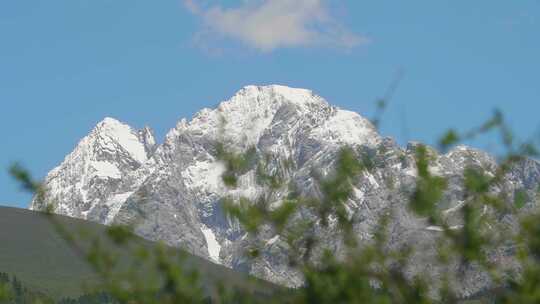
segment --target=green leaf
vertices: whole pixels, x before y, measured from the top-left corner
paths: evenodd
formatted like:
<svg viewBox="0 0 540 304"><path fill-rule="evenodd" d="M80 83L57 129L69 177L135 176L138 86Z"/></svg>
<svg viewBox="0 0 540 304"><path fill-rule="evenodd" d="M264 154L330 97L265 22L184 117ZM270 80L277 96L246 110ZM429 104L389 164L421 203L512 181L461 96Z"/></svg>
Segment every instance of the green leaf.
<svg viewBox="0 0 540 304"><path fill-rule="evenodd" d="M443 135L439 142L439 145L442 151L446 151L449 147L457 143L460 139L460 137L456 131L452 129L450 129Z"/></svg>
<svg viewBox="0 0 540 304"><path fill-rule="evenodd" d="M514 195L514 204L517 209L520 209L525 206L528 200L528 196L526 191L522 190L517 190Z"/></svg>
<svg viewBox="0 0 540 304"><path fill-rule="evenodd" d="M107 234L110 239L115 243L118 245L122 245L127 243L132 237L133 239L133 234L131 228L127 226L119 225L113 225L107 228Z"/></svg>
<svg viewBox="0 0 540 304"><path fill-rule="evenodd" d="M464 171L464 185L466 189L470 192L477 194L488 193L490 185L492 179L486 175L483 169L473 168L468 166Z"/></svg>
<svg viewBox="0 0 540 304"><path fill-rule="evenodd" d="M298 203L297 201L290 200L286 200L278 207L270 212L270 219L275 226L278 231L282 231L289 219L290 219L291 215L295 213L297 209Z"/></svg>

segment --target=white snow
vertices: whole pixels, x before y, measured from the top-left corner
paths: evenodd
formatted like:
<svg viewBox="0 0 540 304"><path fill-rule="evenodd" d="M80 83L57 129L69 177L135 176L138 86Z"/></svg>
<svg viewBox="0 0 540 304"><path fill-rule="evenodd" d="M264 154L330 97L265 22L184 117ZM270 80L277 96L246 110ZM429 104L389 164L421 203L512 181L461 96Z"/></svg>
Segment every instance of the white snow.
<svg viewBox="0 0 540 304"><path fill-rule="evenodd" d="M315 99L322 99L314 94L311 90L299 88L294 88L286 86L273 84L275 85L258 86L254 85L249 85L244 87L239 91L235 95L231 100L242 99L253 97L263 96L272 97L271 99L277 99L274 97L278 96L285 99L289 101L300 105L311 102Z"/></svg>
<svg viewBox="0 0 540 304"><path fill-rule="evenodd" d="M285 100L302 103L314 100L311 92L306 90L286 88L278 86L266 86L262 87L252 86L247 86L238 92L230 99L220 103L216 109L203 109L196 114L190 122L183 121L177 125L176 130L171 131L166 137L169 139L183 130L189 130L192 134L199 135L209 135L220 136L221 133L244 147L252 146L258 142L264 131L269 129L275 114Z"/></svg>
<svg viewBox="0 0 540 304"><path fill-rule="evenodd" d="M439 164L435 164L437 165L429 166L428 169L431 175L436 176L443 176L443 169Z"/></svg>
<svg viewBox="0 0 540 304"><path fill-rule="evenodd" d="M428 226L424 229L431 231L436 231L441 232L445 230L442 227L438 226ZM462 225L457 225L453 226L448 227L450 228L448 229L453 230L461 229L462 227Z"/></svg>
<svg viewBox="0 0 540 304"><path fill-rule="evenodd" d="M147 145L151 146L155 146L156 145L156 141L152 130L147 126L142 130L141 130L138 132L140 136L142 136Z"/></svg>
<svg viewBox="0 0 540 304"><path fill-rule="evenodd" d="M486 205L484 205L483 208L481 215L482 216L483 216L487 213L488 209L488 206Z"/></svg>
<svg viewBox="0 0 540 304"><path fill-rule="evenodd" d="M115 119L107 117L98 125L99 132L106 144L109 143L106 138L108 138L116 142L137 161L141 163L147 160L147 154L143 143L139 139L136 132L129 125L122 123Z"/></svg>
<svg viewBox="0 0 540 304"><path fill-rule="evenodd" d="M235 199L240 199L238 198L242 197L253 200L258 197L262 190L262 188L257 184L256 179L256 174L255 170L252 170L247 173L243 175L238 178L238 187L234 189L224 189L229 196Z"/></svg>
<svg viewBox="0 0 540 304"><path fill-rule="evenodd" d="M117 166L111 163L103 161L93 161L89 164L95 171L93 174L93 176L103 177L107 178L107 177L115 179L120 179L122 175L120 171Z"/></svg>
<svg viewBox="0 0 540 304"><path fill-rule="evenodd" d="M332 107L321 97L308 90L275 85L267 86L246 86L235 94L231 99L221 102L216 109L203 109L196 114L191 121L182 120L167 135L167 141L172 141L181 133L188 132L195 136L210 136L233 142L241 150L257 144L262 136L274 127L273 123L283 123L283 121L274 121L277 111L285 104L292 104L296 106L296 118L288 122L287 133L278 139L280 147L269 147L285 155L289 153L287 145L293 144L297 130L302 129L306 124L310 124L313 129L309 136L317 140L346 145L373 144L379 141L380 137L371 123L356 113Z"/></svg>
<svg viewBox="0 0 540 304"><path fill-rule="evenodd" d="M57 211L67 215L86 217L88 213L100 201L87 195L92 186L92 177L122 179L127 175L133 173L132 177L137 180L135 184L139 183L146 173L152 173L147 167L145 172L138 175L128 167L122 165L122 161L118 163L115 159L127 157L142 164L147 161L146 151L143 143L139 139L137 132L127 125L112 118L105 118L86 136L81 140L73 151L67 155L61 164L49 172L46 179L48 187L52 196L55 200L69 199L58 204ZM92 203L90 207L85 206L84 209L75 202L82 201L86 203Z"/></svg>
<svg viewBox="0 0 540 304"><path fill-rule="evenodd" d="M379 183L377 181L374 176L370 173L366 173L366 177L367 177L371 185L376 189L380 187Z"/></svg>
<svg viewBox="0 0 540 304"><path fill-rule="evenodd" d="M205 225L203 224L201 228L202 233L205 237L208 249L209 257L217 263L221 263L219 255L221 250L221 247L217 240L215 235L213 231Z"/></svg>
<svg viewBox="0 0 540 304"><path fill-rule="evenodd" d="M225 170L224 164L220 162L216 161L196 161L195 163L184 170L181 174L185 180L187 185L193 189L200 189L207 192L215 192L219 189L222 182L221 176Z"/></svg>
<svg viewBox="0 0 540 304"><path fill-rule="evenodd" d="M432 231L437 231L441 232L445 230L442 227L438 226L428 226L424 229Z"/></svg>
<svg viewBox="0 0 540 304"><path fill-rule="evenodd" d="M472 148L469 147L464 145L459 145L455 147L446 154L447 157L452 157L456 154L464 154L459 152L466 152L473 151Z"/></svg>
<svg viewBox="0 0 540 304"><path fill-rule="evenodd" d="M355 187L353 187L354 196L360 200L360 201L364 199L364 192L359 189Z"/></svg>
<svg viewBox="0 0 540 304"><path fill-rule="evenodd" d="M272 245L277 241L278 241L280 237L281 236L277 235L273 237L266 242L267 247L268 246Z"/></svg>
<svg viewBox="0 0 540 304"><path fill-rule="evenodd" d="M115 195L105 203L109 208L109 212L108 213L105 222L107 225L111 223L120 210L122 206L129 196L130 196L135 192L127 192L125 193L117 194Z"/></svg>
<svg viewBox="0 0 540 304"><path fill-rule="evenodd" d="M375 130L369 122L358 114L354 112L338 109L333 116L332 116L320 126L316 128L311 132L311 136L317 138L322 139L328 142L351 145L358 144L372 144L378 141L379 137Z"/></svg>
<svg viewBox="0 0 540 304"><path fill-rule="evenodd" d="M304 123L309 123L319 119L325 120L324 125L316 126L311 135L318 139L345 144L358 144L371 143L377 141L379 137L370 122L354 112L333 108L321 97L308 90L275 85L267 86L247 86L238 92L230 99L220 103L216 110L204 109L197 113L190 122L182 121L177 125L176 129L170 132L166 138L170 139L183 130L188 130L193 134L199 135L206 134L220 135L220 128L226 136L244 147L257 144L262 135L272 128L272 123L277 112L285 103L291 103L297 106L299 120L291 121L286 138L292 143L291 134Z"/></svg>
<svg viewBox="0 0 540 304"><path fill-rule="evenodd" d="M456 203L456 206L447 209L442 212L442 213L446 215L447 214L452 213L460 209L465 203L465 201L459 201L457 205Z"/></svg>
<svg viewBox="0 0 540 304"><path fill-rule="evenodd" d="M267 87L272 90L276 93L295 103L303 103L308 102L314 98L314 95L312 91L306 89L294 88L289 87L280 85L272 85Z"/></svg>
<svg viewBox="0 0 540 304"><path fill-rule="evenodd" d="M416 167L412 167L412 166L407 168L402 172L406 175L408 175L416 178L418 175L418 171Z"/></svg>

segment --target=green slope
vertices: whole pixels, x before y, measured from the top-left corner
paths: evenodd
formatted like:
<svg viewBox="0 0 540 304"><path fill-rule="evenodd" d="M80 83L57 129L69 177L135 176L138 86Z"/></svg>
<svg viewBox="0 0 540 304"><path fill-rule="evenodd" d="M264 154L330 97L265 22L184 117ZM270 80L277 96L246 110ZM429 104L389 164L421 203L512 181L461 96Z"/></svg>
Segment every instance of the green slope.
<svg viewBox="0 0 540 304"><path fill-rule="evenodd" d="M83 285L91 285L98 282L98 277L82 258L76 254L64 239L59 236L47 215L23 209L0 207L0 271L15 275L24 282L27 286L46 293L54 297L77 296L84 292ZM202 284L209 294L213 294L216 283L221 282L229 287L246 289L252 292L267 294L277 288L273 285L250 278L244 275L189 254L184 264L194 267L200 272ZM105 239L106 227L98 224L56 215L55 219L74 235L88 235ZM137 238L134 243L150 248L155 245L153 243ZM119 252L123 260L129 261L129 255ZM118 252L117 248L110 243L110 250Z"/></svg>

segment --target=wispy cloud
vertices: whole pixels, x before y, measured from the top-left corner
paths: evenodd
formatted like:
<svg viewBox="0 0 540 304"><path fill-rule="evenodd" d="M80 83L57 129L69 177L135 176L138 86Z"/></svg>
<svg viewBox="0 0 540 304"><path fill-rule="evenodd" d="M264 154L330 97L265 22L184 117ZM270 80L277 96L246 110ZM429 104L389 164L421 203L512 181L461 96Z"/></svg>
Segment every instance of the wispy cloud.
<svg viewBox="0 0 540 304"><path fill-rule="evenodd" d="M203 28L198 35L198 40L222 38L236 40L248 47L261 51L268 52L279 48L312 46L323 47L332 47L349 49L357 46L367 41L367 39L350 31L331 14L325 0L271 0L243 1L238 7L228 8L217 5L203 7L195 0L184 0L185 7L192 13L200 17L203 23Z"/></svg>

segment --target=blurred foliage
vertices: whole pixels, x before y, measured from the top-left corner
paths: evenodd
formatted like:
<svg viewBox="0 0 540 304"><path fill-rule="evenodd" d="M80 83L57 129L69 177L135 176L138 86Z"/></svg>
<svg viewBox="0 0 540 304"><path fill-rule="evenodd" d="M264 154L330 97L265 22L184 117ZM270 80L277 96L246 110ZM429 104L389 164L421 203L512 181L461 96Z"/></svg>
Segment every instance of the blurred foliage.
<svg viewBox="0 0 540 304"><path fill-rule="evenodd" d="M58 300L53 299L42 292L38 292L29 287L15 276L0 272L0 303L5 304L99 304L104 303L115 304L114 299L106 294L102 293L86 294L76 298L65 298Z"/></svg>
<svg viewBox="0 0 540 304"><path fill-rule="evenodd" d="M238 175L240 175L246 172L254 162L256 155L256 151L253 147L247 150L247 152L242 154L236 154L232 152L226 150L223 143L218 143L216 146L216 152L217 158L225 163L226 165L227 174L223 175L223 181L227 186L232 187L236 187Z"/></svg>
<svg viewBox="0 0 540 304"><path fill-rule="evenodd" d="M477 300L482 302L505 303L540 303L540 212L531 208L525 217L517 214L532 198L524 190L510 194L503 191L495 191L515 162L536 155L536 150L531 142L517 144L500 112L496 111L492 117L478 127L463 133L452 129L445 133L439 141L439 150L445 151L465 140L471 140L489 131L497 130L507 153L499 159L500 167L495 174L487 174L477 167L466 167L463 176L463 206L454 213L460 218L461 226L451 226L438 207L448 187L448 180L431 172L434 151L423 145L416 147L414 157L417 173L416 184L407 203L410 216L423 219L441 231L437 244L438 264L444 270L439 282L432 281L428 275L416 274L411 277L406 268L417 249L413 244L396 248L388 247L389 227L393 219L393 210L389 209L381 214L371 240L360 241L354 230L355 222L346 206L353 193L355 184L360 176L376 169L375 154L358 151L348 147L340 148L331 173L313 172L313 180L318 195L307 195L292 181L287 180L286 170L292 170L294 163L289 159L281 160L284 165L269 173L269 161L280 161L279 156L269 156L258 160L256 147L236 152L219 141L216 145L216 157L226 166L222 178L225 185L231 188L238 187L244 174L255 169L257 183L265 190L256 198L236 197L232 196L223 198L222 203L227 214L238 221L249 235L251 243L245 255L254 260L261 258L264 245L257 236L270 230L286 243L289 265L304 276L304 284L301 288L274 292L271 297L263 297L218 285L216 294L208 295L201 287L199 274L182 263L182 256L163 245L158 245L152 250L130 246L133 236L130 227L111 226L108 230L109 239L120 248L131 251L136 261L128 270L118 272L115 266L118 262L114 253L108 252L99 240L92 240L82 247L76 237L56 222L57 230L103 279L102 291L116 303L385 303L453 303L474 301L461 298L453 283L463 278L463 269L471 266L490 277L493 287ZM515 257L521 271L517 274L508 273L506 268L491 261L489 254L510 244L515 252ZM44 189L19 165L14 165L9 172L21 183L22 188L35 194L36 199L43 199ZM334 248L327 248L320 236L328 232L345 247L344 254L337 254ZM515 232L502 225L501 218L513 213L520 222ZM0 299L8 300L18 293L0 280ZM387 101L380 100L378 114L382 114ZM158 277L147 276L147 269L157 270ZM406 155L400 155L400 162L408 162ZM278 197L277 193L284 191L286 195ZM55 217L49 219L55 224Z"/></svg>
<svg viewBox="0 0 540 304"><path fill-rule="evenodd" d="M12 304L17 304L44 303L42 304L54 303L51 299L42 294L29 290L17 277L8 275L7 273L0 273L0 303Z"/></svg>
<svg viewBox="0 0 540 304"><path fill-rule="evenodd" d="M253 201L241 196L238 200L227 199L225 205L229 215L239 220L249 233L256 236L262 227L268 227L284 238L290 252L290 263L303 274L305 285L283 301L298 303L454 303L468 301L460 297L452 285L452 280L460 280L466 267L474 266L481 272L490 276L494 286L479 301L499 303L537 303L540 299L539 269L540 217L535 210L530 211L530 218L522 220L521 229L513 235L500 222L500 217L523 208L530 199L524 190L515 191L510 206L505 191L494 192L514 163L525 158L537 155L534 145L529 142L517 144L500 111L495 111L493 117L480 126L462 134L452 129L445 133L439 141L440 151L446 151L464 140L472 140L488 131L498 131L507 154L500 157L500 167L494 176L476 167L466 167L463 173L464 203L457 213L461 219L461 226L450 226L438 207L448 187L447 178L432 174L430 168L437 152L419 144L415 149L415 161L417 173L416 185L408 201L409 209L414 216L427 219L428 224L442 230L437 249L440 265L450 271L452 263L460 264L456 273L443 273L441 282L435 284L419 274L411 278L407 276L405 268L416 248L387 249L387 225L392 219L392 212L382 216L374 235L374 240L360 245L353 229L354 223L347 210L346 204L352 194L354 182L361 173L375 170L376 153L358 153L347 147L341 149L332 174L324 176L315 172L314 177L320 192L319 197L303 197L296 194L293 199L282 199L276 209L275 196L260 197ZM517 255L525 272L518 275L509 275L503 265L496 265L489 258L489 254L509 243L513 243L516 248L533 248ZM340 236L347 249L346 257L339 257L329 248L325 248L312 229L317 223L329 230L331 219L337 220ZM306 212L316 215L316 222L298 220ZM259 185L271 192L276 188L262 181ZM322 254L315 256L313 252L317 246L322 247ZM378 113L382 113L386 103L380 102ZM400 162L407 162L407 158L401 154ZM233 175L237 172L225 172L223 176Z"/></svg>

